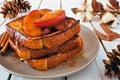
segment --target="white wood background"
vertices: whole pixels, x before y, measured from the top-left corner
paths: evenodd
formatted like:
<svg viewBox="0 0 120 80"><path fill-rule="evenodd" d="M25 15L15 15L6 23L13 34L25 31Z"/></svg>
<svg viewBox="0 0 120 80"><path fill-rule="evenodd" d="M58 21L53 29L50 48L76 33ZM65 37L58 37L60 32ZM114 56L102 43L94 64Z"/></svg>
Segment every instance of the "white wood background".
<svg viewBox="0 0 120 80"><path fill-rule="evenodd" d="M116 48L116 45L119 44L120 44L120 38L118 39L117 39L113 41L110 41L112 42L102 40L103 46L100 41L100 47L97 58L96 57L95 61L88 66L76 73L69 76L57 78L55 79L46 79L49 80L117 80L119 79L112 77L114 78L109 78L104 75L104 65L102 61L103 59L107 59L105 51L106 48L107 51L111 51L111 49ZM75 16L76 15L72 13L71 8L76 7L78 7L79 9L81 2L84 0L28 0L32 6L30 11L36 9L48 8L54 10L63 8L66 12L67 16L73 17L79 19L79 18ZM1 68L0 69L0 80L44 80L42 79L32 79L24 78L19 76L13 75L7 72ZM2 34L5 30L5 24L11 20L9 19L4 19L2 15L0 13L0 34ZM81 24L86 26L94 32L93 29L92 25L88 22L84 22L83 24L81 21ZM97 29L99 28L99 25L97 25L101 22L97 21L92 21L93 26ZM29 13L29 11L25 13L20 13L16 18L24 15L28 13ZM3 5L3 1L5 0L0 0L0 8ZM119 28L118 28L114 30L118 32L119 34L120 32L120 28ZM98 0L102 3L105 4L105 1L103 0ZM105 50L103 47L104 44ZM120 0L118 0L119 1L120 3ZM120 25L118 26L120 27Z"/></svg>

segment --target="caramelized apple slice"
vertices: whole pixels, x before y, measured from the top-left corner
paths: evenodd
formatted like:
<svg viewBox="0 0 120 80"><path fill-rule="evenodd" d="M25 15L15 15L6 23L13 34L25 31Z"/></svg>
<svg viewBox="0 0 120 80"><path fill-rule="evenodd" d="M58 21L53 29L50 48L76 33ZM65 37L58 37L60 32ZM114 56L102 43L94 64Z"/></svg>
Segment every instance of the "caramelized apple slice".
<svg viewBox="0 0 120 80"><path fill-rule="evenodd" d="M37 26L42 28L49 27L47 28L52 27L53 27L57 24L64 20L66 16L65 13L65 11L63 10L55 10L57 11L52 11L48 12L44 15L42 15L44 16L34 21L36 22L34 22L35 26Z"/></svg>
<svg viewBox="0 0 120 80"><path fill-rule="evenodd" d="M35 26L34 23L34 21L40 18L47 12L52 11L48 9L43 9L41 10L35 10L31 11L28 15L26 15L23 21L23 28L26 33L31 36L40 36L41 34L41 29L40 28Z"/></svg>
<svg viewBox="0 0 120 80"><path fill-rule="evenodd" d="M39 60L28 60L27 63L32 67L38 70L47 70L47 59L39 59L41 60L37 59Z"/></svg>

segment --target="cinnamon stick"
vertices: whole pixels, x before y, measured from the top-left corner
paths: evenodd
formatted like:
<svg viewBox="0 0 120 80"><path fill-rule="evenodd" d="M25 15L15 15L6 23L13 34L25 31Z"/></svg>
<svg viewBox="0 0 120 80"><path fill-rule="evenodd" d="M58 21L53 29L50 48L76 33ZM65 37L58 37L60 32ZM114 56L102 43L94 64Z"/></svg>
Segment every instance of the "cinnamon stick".
<svg viewBox="0 0 120 80"><path fill-rule="evenodd" d="M3 35L3 39L0 45L2 46L0 47L4 47L4 46L6 43L8 39L8 35L7 31L4 37Z"/></svg>
<svg viewBox="0 0 120 80"><path fill-rule="evenodd" d="M0 40L0 46L3 47L1 45L3 41L5 36L6 36L7 32L4 32Z"/></svg>
<svg viewBox="0 0 120 80"><path fill-rule="evenodd" d="M8 38L5 44L0 52L2 54L5 52L8 46L9 42Z"/></svg>

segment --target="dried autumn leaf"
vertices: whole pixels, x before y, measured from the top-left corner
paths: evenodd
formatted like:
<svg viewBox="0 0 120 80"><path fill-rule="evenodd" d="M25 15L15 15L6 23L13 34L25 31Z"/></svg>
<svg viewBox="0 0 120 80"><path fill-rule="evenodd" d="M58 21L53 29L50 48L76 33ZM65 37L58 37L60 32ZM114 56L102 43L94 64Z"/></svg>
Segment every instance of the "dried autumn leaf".
<svg viewBox="0 0 120 80"><path fill-rule="evenodd" d="M105 11L104 10L103 5L101 3L96 1L97 0L92 0L92 4L91 2L93 10L93 11L98 13L99 12Z"/></svg>
<svg viewBox="0 0 120 80"><path fill-rule="evenodd" d="M73 8L71 9L74 14L78 13L79 12L81 11L77 8Z"/></svg>
<svg viewBox="0 0 120 80"><path fill-rule="evenodd" d="M97 36L101 39L108 41L111 41L117 38L115 37L110 35L106 35L102 33L95 29L96 30L94 30Z"/></svg>
<svg viewBox="0 0 120 80"><path fill-rule="evenodd" d="M118 37L120 37L120 34L117 33L111 30L110 29L110 28L107 24L103 23L102 23L99 25L103 28L102 29L107 33L105 34L112 35L117 38Z"/></svg>
<svg viewBox="0 0 120 80"><path fill-rule="evenodd" d="M105 31L107 35L104 34L95 29L94 30L96 34L99 38L107 41L111 41L117 38L120 38L120 34L117 33L111 30L110 29L107 24L102 23L100 24L103 30Z"/></svg>
<svg viewBox="0 0 120 80"><path fill-rule="evenodd" d="M115 19L117 20L113 20L115 21L109 23L110 25L110 29L111 28L119 26L117 25L120 24L119 20ZM110 23L111 23L112 24L110 24Z"/></svg>
<svg viewBox="0 0 120 80"><path fill-rule="evenodd" d="M119 7L119 2L116 0L109 0L109 3L108 1L107 6L111 9L115 10L116 8L118 11Z"/></svg>

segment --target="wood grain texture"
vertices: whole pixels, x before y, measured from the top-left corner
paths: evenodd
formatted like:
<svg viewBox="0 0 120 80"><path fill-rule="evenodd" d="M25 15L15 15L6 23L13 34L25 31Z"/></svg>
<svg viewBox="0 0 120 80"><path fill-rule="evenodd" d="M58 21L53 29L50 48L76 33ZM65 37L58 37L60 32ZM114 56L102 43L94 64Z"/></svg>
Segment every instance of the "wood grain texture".
<svg viewBox="0 0 120 80"><path fill-rule="evenodd" d="M97 66L96 67L96 62L95 61L93 62L89 65L83 69L76 73L70 76L68 76L68 80L102 80L102 79L99 73Z"/></svg>
<svg viewBox="0 0 120 80"><path fill-rule="evenodd" d="M9 76L9 73L5 70L2 68L0 68L0 80L7 80Z"/></svg>
<svg viewBox="0 0 120 80"><path fill-rule="evenodd" d="M51 79L34 79L26 78L14 75L13 75L10 80L63 80L63 78L59 78Z"/></svg>

